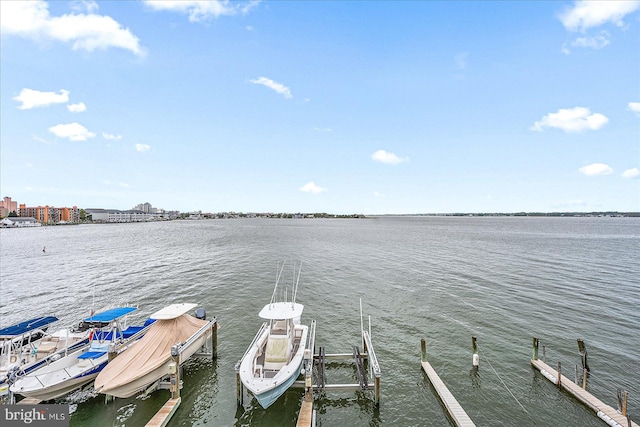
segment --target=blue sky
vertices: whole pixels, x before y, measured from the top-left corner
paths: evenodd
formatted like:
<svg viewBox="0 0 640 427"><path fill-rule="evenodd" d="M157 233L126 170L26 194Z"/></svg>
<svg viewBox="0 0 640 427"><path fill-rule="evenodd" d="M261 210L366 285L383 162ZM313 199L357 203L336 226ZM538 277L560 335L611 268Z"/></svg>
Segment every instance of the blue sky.
<svg viewBox="0 0 640 427"><path fill-rule="evenodd" d="M168 210L216 212L311 212L384 214L546 211L640 211L640 1L517 2L425 1L304 1L200 2L188 1L44 2L1 1L1 177L1 195L30 206L45 205L128 209L144 201Z"/></svg>

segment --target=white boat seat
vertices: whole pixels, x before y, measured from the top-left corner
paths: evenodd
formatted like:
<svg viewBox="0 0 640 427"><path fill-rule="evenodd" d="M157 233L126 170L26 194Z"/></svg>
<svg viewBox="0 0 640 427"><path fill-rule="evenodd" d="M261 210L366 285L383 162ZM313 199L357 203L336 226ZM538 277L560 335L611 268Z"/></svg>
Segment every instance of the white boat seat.
<svg viewBox="0 0 640 427"><path fill-rule="evenodd" d="M275 335L270 335L268 339L265 354L264 369L279 369L283 367L287 364L290 353L289 343L287 336Z"/></svg>

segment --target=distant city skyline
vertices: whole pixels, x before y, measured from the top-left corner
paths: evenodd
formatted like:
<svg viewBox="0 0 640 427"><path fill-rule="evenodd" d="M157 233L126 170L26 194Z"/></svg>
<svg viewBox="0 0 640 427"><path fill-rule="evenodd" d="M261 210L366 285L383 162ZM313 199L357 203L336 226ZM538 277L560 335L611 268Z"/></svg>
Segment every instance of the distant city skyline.
<svg viewBox="0 0 640 427"><path fill-rule="evenodd" d="M0 1L0 90L1 192L23 203L127 210L146 199L168 210L187 212L320 212L367 215L472 212L640 212L640 1L489 2L407 1L317 2L244 1L228 2L111 2Z"/></svg>

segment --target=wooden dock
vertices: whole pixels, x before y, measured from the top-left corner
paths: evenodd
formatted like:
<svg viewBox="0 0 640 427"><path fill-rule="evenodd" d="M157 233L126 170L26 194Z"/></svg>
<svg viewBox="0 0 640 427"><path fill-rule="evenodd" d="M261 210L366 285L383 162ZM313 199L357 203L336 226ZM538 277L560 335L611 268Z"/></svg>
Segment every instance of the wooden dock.
<svg viewBox="0 0 640 427"><path fill-rule="evenodd" d="M313 401L304 400L301 407L298 417L296 427L308 427L312 426L313 410Z"/></svg>
<svg viewBox="0 0 640 427"><path fill-rule="evenodd" d="M146 427L162 427L166 426L169 421L174 413L175 413L181 402L181 398L179 397L175 399L169 399L163 406L146 425Z"/></svg>
<svg viewBox="0 0 640 427"><path fill-rule="evenodd" d="M421 362L422 368L427 375L430 381L447 410L455 425L459 427L475 427L474 423L464 410L426 359L426 346L425 341L423 338L421 342L422 350L422 357Z"/></svg>
<svg viewBox="0 0 640 427"><path fill-rule="evenodd" d="M560 387L566 391L595 412L597 416L611 426L617 426L609 421L616 422L618 426L625 427L629 426L636 427L640 427L637 423L633 422L628 423L627 417L622 415L615 409L607 405L560 373ZM531 359L532 366L538 370L548 379L554 384L558 385L558 370L551 367L541 360L537 359Z"/></svg>

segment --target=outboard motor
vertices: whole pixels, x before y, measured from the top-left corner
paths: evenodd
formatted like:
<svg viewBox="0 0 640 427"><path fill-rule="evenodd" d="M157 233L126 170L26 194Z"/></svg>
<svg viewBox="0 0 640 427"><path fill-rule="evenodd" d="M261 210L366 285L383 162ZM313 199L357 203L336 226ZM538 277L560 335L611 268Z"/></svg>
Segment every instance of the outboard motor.
<svg viewBox="0 0 640 427"><path fill-rule="evenodd" d="M206 320L206 312L205 308L197 308L195 312L195 317L202 320Z"/></svg>

